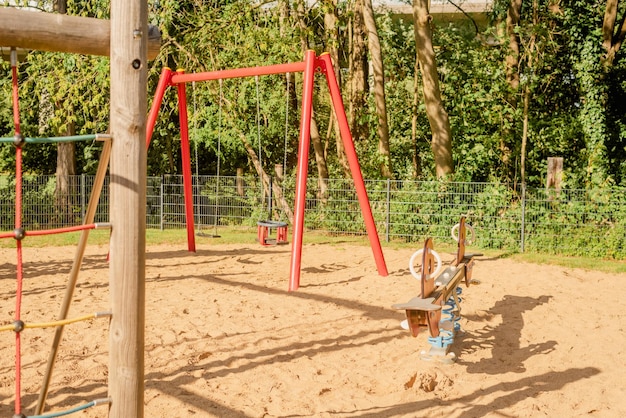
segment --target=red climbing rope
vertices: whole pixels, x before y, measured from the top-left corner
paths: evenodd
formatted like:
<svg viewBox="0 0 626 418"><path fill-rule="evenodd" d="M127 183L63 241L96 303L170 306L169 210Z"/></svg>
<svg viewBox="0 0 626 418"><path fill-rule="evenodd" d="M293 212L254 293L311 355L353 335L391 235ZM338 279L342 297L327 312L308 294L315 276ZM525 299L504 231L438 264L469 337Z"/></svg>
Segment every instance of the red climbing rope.
<svg viewBox="0 0 626 418"><path fill-rule="evenodd" d="M86 224L74 226L53 229L45 230L28 231L24 231L20 228L16 226L15 230L11 232L0 233L0 239L5 238L16 238L18 241L27 236L38 236L58 234L70 232L74 232L78 231L95 229L99 228L108 227L110 224L101 224L96 223L92 224Z"/></svg>
<svg viewBox="0 0 626 418"><path fill-rule="evenodd" d="M12 324L0 327L0 331L14 331L16 340L15 347L15 388L14 417L26 417L22 412L21 389L22 364L21 357L21 333L25 328L56 327L58 333L63 325L101 315L97 314L71 319L65 317L67 310L58 321L35 324L25 324L21 317L21 311L23 295L23 261L22 240L28 236L37 236L112 227L109 223L93 223L95 212L95 206L89 205L85 221L92 223L46 230L26 231L22 225L23 219L23 147L28 141L21 133L20 128L19 89L18 80L17 57L16 51L12 48L11 55L13 115L14 129L14 136L12 140L15 147L15 207L14 230L10 232L0 233L0 238L14 238L16 242L17 257L16 268L16 278L15 311L14 320ZM110 148L110 140L105 146L101 160L106 162L98 170L98 184L94 186L94 190L99 190L92 197L92 201L97 203L109 158ZM36 416L43 417L55 417L82 410L88 407L110 402L109 398L102 400L97 400L70 410L56 413ZM74 272L74 267L80 264L86 242L82 239L88 235L84 233L81 237L81 248L76 254L80 254L80 261L74 261L70 282L74 287L76 276ZM49 378L52 368L49 366L47 373L45 391L49 382ZM43 409L46 394L40 401L38 407ZM0 138L1 142L11 142L11 138ZM89 136L83 135L73 139L82 140ZM66 300L71 300L71 292L69 298L66 293ZM70 137L62 137L63 142ZM34 144L39 141L29 141ZM53 353L56 355L56 346Z"/></svg>

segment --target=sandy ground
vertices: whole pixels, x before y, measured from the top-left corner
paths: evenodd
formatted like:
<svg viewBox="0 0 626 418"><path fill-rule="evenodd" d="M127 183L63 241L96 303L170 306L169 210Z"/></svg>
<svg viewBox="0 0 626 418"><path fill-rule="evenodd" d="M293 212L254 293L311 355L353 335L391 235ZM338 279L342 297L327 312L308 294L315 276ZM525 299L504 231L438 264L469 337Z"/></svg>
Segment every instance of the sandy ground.
<svg viewBox="0 0 626 418"><path fill-rule="evenodd" d="M451 348L459 359L450 365L420 360L419 351L429 348L426 331L415 338L399 326L405 314L390 307L417 295L419 283L408 272L408 261L415 249L384 250L390 276L379 277L370 248L350 245L304 245L301 284L299 291L287 292L290 246L264 247L255 244L223 245L204 239L195 255L177 247L160 246L148 248L146 278L145 417L368 417L626 417L623 304L626 296L624 276L478 257L473 274L481 283L463 290L462 329ZM53 375L46 412L64 410L107 395L108 334L106 318L67 325ZM27 323L54 320L58 314L75 248L24 249L25 271L22 317ZM108 270L105 246L90 246L87 252L69 317L108 310ZM26 329L22 334L22 406L30 415L36 403L52 340L52 329ZM0 332L0 417L13 416L15 394L15 333ZM12 323L15 312L15 249L0 249L0 326ZM75 414L81 417L107 417L107 406L97 406Z"/></svg>

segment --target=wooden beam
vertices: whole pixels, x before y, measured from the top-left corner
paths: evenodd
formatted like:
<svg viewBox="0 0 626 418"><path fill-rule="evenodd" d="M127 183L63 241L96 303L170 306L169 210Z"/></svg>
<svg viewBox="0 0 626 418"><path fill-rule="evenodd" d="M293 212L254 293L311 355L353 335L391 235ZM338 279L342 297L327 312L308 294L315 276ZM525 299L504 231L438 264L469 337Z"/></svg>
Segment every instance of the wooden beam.
<svg viewBox="0 0 626 418"><path fill-rule="evenodd" d="M146 145L147 85L147 37L142 35L147 32L148 9L147 0L111 0L110 104L110 129L112 137L112 150L110 164L110 218L112 225L110 248L110 298L112 314L109 333L109 395L111 399L109 418L143 418L144 412L145 255L146 199L147 158Z"/></svg>
<svg viewBox="0 0 626 418"><path fill-rule="evenodd" d="M54 51L89 55L110 56L111 32L111 22L106 20L17 9L13 7L0 7L0 46L20 48L30 50ZM156 26L150 25L147 31L148 42L147 53L149 61L153 59L159 54L161 39L160 32Z"/></svg>

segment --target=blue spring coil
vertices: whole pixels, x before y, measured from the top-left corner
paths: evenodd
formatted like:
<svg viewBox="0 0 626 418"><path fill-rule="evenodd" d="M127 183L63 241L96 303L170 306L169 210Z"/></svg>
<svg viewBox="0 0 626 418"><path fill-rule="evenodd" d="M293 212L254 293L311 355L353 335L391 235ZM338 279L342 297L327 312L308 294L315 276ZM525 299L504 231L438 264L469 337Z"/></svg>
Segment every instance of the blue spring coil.
<svg viewBox="0 0 626 418"><path fill-rule="evenodd" d="M446 348L454 342L454 334L452 331L444 330L440 330L440 335L437 337L428 337L428 341L433 347L440 348Z"/></svg>
<svg viewBox="0 0 626 418"><path fill-rule="evenodd" d="M440 335L437 337L429 337L428 341L433 347L442 348L446 348L454 342L454 336L460 329L460 315L455 315L454 312L457 307L454 296L451 296L446 302L442 311L442 318L441 322L448 321L453 323L452 331L440 329ZM458 286L455 290L457 295L457 299L459 303L463 300L459 296L462 292L462 288Z"/></svg>
<svg viewBox="0 0 626 418"><path fill-rule="evenodd" d="M453 296L451 296L447 301L446 305L448 308L443 309L443 313L448 317L446 319L453 322L453 329L455 333L460 331L460 309L457 309L457 305ZM459 306L463 299L459 296L462 294L462 287L456 287L455 291L456 293ZM456 315L453 313L456 311Z"/></svg>

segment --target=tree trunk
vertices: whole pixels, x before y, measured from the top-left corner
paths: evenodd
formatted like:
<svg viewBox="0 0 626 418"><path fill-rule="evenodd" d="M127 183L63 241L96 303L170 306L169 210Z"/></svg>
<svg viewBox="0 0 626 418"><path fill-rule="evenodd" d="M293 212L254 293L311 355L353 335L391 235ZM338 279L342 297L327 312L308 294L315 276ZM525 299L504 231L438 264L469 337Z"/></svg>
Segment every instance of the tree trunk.
<svg viewBox="0 0 626 418"><path fill-rule="evenodd" d="M505 28L508 39L508 51L505 60L506 79L511 89L511 93L507 99L514 111L518 105L518 93L520 81L519 69L520 49L520 39L515 30L520 24L521 9L523 0L511 0L507 12ZM500 141L500 157L502 162L502 166L506 168L504 172L510 172L511 168L511 144L515 144L515 122L514 117L506 116L509 120L504 124L512 128L504 128ZM516 113L509 111L509 115Z"/></svg>
<svg viewBox="0 0 626 418"><path fill-rule="evenodd" d="M364 0L363 5L363 16L365 25L367 32L368 45L372 62L374 77L374 90L376 110L378 118L378 123L377 132L379 137L378 148L379 155L383 158L380 165L381 175L386 178L392 178L393 176L389 138L389 131L385 95L385 84L383 58L374 15L372 0Z"/></svg>
<svg viewBox="0 0 626 418"><path fill-rule="evenodd" d="M325 199L328 187L328 177L329 177L326 157L323 151L324 149L315 118L312 115L311 120L311 141L313 145L318 172L318 185L321 197ZM310 49L306 35L307 31L306 22L304 18L305 14L305 5L303 0L299 0L296 6L297 22L300 28L301 46L303 54Z"/></svg>
<svg viewBox="0 0 626 418"><path fill-rule="evenodd" d="M173 152L172 152L174 145L172 140L170 136L167 139L167 145L166 150L169 169L169 174L174 174L177 172L176 169L176 165Z"/></svg>
<svg viewBox="0 0 626 418"><path fill-rule="evenodd" d="M367 106L366 97L367 85L367 52L365 43L365 39L363 15L363 0L355 0L353 7L351 42L349 72L350 77L349 82L350 87L349 92L349 120L351 132L355 142L368 138L364 124L360 120Z"/></svg>
<svg viewBox="0 0 626 418"><path fill-rule="evenodd" d="M57 145L57 162L56 175L55 202L59 221L63 224L72 223L69 218L72 211L71 187L70 180L71 176L76 175L76 160L75 153L76 147L74 142L59 142ZM53 6L55 11L61 14L66 14L67 10L66 0L55 0ZM75 135L75 126L73 122L69 122L66 130L63 134L69 136Z"/></svg>
<svg viewBox="0 0 626 418"><path fill-rule="evenodd" d="M334 66L335 76L339 85L341 86L341 75L339 61L339 48L340 44L337 23L338 19L337 14L337 0L323 0L324 18L324 24L327 48ZM329 120L329 130L334 129L335 137L336 150L338 161L346 177L351 176L349 164L346 155L335 113L333 112ZM327 135L327 142L330 138L330 135Z"/></svg>
<svg viewBox="0 0 626 418"><path fill-rule="evenodd" d="M67 12L67 4L66 0L54 0L53 5L53 10L58 13L62 14L66 14Z"/></svg>
<svg viewBox="0 0 626 418"><path fill-rule="evenodd" d="M329 175L326 160L326 153L322 143L317 124L315 121L313 110L312 112L311 124L310 129L311 141L313 146L317 169L318 169L318 188L317 197L321 202L326 202L328 193L328 181Z"/></svg>
<svg viewBox="0 0 626 418"><path fill-rule="evenodd" d="M414 150L412 160L413 172L412 174L413 178L418 178L422 173L421 157L419 153L417 134L417 122L419 99L420 96L417 87L414 88L413 95L412 120L412 142ZM419 79L419 60L415 56L414 73L414 86L418 85Z"/></svg>
<svg viewBox="0 0 626 418"><path fill-rule="evenodd" d="M511 0L507 13L506 24L506 31L509 41L508 53L505 59L506 67L506 78L512 90L516 91L519 87L519 83L520 81L518 67L519 69L520 40L515 30L519 25L520 21L521 9L523 0Z"/></svg>
<svg viewBox="0 0 626 418"><path fill-rule="evenodd" d="M525 184L526 178L526 153L528 137L529 115L530 90L530 86L526 85L524 89L523 100L523 119L522 136L520 156L520 175L522 184Z"/></svg>
<svg viewBox="0 0 626 418"><path fill-rule="evenodd" d="M605 67L609 67L613 65L616 54L620 48L626 36L626 27L625 25L626 15L623 15L618 26L619 31L616 35L615 30L617 20L618 6L618 0L607 0L602 29L603 37L603 48L605 49L606 53L602 60Z"/></svg>
<svg viewBox="0 0 626 418"><path fill-rule="evenodd" d="M599 57L591 54L581 56L580 60L574 63L575 76L578 81L581 103L580 112L578 117L581 125L585 140L585 152L587 161L586 178L587 187L592 187L604 185L609 180L608 171L609 154L606 145L606 137L608 139L607 118L608 87L604 79ZM590 50L594 47L591 38L580 47Z"/></svg>
<svg viewBox="0 0 626 418"><path fill-rule="evenodd" d="M73 223L70 217L72 213L72 207L71 176L76 175L76 167L75 146L75 142L59 142L57 145L57 159L56 176L55 199L56 208L59 220L62 224ZM71 136L75 135L74 123L70 123L64 135Z"/></svg>
<svg viewBox="0 0 626 418"><path fill-rule="evenodd" d="M522 184L526 184L526 160L529 125L529 112L531 93L531 83L527 82L524 89L523 96L523 117L522 138L520 156L520 175ZM527 67L529 74L533 74L535 63L536 36L534 32L531 35L528 46L527 57ZM533 0L532 8L533 24L535 26L539 25L538 12L538 7L537 0Z"/></svg>
<svg viewBox="0 0 626 418"><path fill-rule="evenodd" d="M290 12L290 8L289 1L285 0L279 0L278 4L279 12L279 29L281 37L285 36L284 35L284 29L287 24L288 26Z"/></svg>
<svg viewBox="0 0 626 418"><path fill-rule="evenodd" d="M436 176L439 178L452 173L454 169L452 155L451 132L448 115L442 104L435 54L432 42L432 33L430 25L431 18L428 7L429 0L413 0L414 27L417 55L422 73L423 91L427 115L432 133L431 147L434 155L436 172Z"/></svg>

